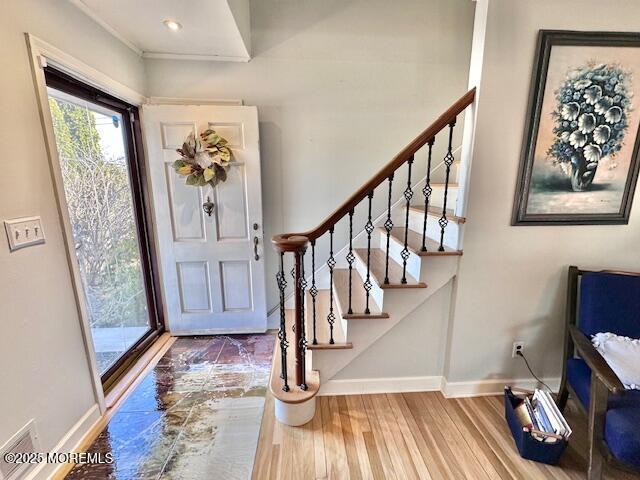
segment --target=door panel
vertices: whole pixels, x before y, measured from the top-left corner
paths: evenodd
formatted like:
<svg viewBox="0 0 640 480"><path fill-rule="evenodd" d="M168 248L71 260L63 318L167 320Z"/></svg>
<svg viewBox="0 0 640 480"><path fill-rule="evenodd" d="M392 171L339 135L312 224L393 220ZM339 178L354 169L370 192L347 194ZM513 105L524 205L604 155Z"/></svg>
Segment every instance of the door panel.
<svg viewBox="0 0 640 480"><path fill-rule="evenodd" d="M207 261L201 262L177 262L179 286L179 291L183 313L194 313L211 312L211 293L209 271L209 265Z"/></svg>
<svg viewBox="0 0 640 480"><path fill-rule="evenodd" d="M220 241L248 240L249 225L248 224L248 214L245 201L246 195L246 178L244 165L238 163L231 166L226 182L219 184L215 190L215 201L216 206L215 213L216 220L217 240Z"/></svg>
<svg viewBox="0 0 640 480"><path fill-rule="evenodd" d="M173 334L256 332L266 330L266 309L264 277L262 211L257 111L255 107L222 106L148 105L143 107L145 136L148 153L155 214L162 261L162 278L168 313L167 327ZM175 151L191 131L200 132L210 127L229 141L234 157L227 181L214 188L185 186L185 179L174 172L172 164L179 156ZM202 204L208 198L216 205L211 216L204 214ZM255 237L258 241L257 258L254 252Z"/></svg>
<svg viewBox="0 0 640 480"><path fill-rule="evenodd" d="M177 176L172 166L172 161L165 163L165 174L168 187L168 206L170 211L173 235L176 242L202 241L206 241L206 232L204 220L204 213L202 209L193 207L203 203L201 190L185 185L184 180Z"/></svg>
<svg viewBox="0 0 640 480"><path fill-rule="evenodd" d="M228 145L233 149L244 149L244 138L243 123L230 123L210 122L208 125L229 142Z"/></svg>
<svg viewBox="0 0 640 480"><path fill-rule="evenodd" d="M251 310L253 306L251 283L251 269L250 262L246 261L220 261L221 271L221 280L223 304L223 310L228 311Z"/></svg>
<svg viewBox="0 0 640 480"><path fill-rule="evenodd" d="M181 148L185 138L191 133L195 133L196 129L195 122L174 122L176 123L161 122L162 142L162 149L174 150Z"/></svg>

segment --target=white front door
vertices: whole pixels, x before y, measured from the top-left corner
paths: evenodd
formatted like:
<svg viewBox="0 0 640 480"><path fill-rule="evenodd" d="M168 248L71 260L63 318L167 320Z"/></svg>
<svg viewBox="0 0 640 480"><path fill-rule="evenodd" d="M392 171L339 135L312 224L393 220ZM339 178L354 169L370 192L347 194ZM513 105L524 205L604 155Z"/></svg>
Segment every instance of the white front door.
<svg viewBox="0 0 640 480"><path fill-rule="evenodd" d="M162 281L168 317L167 328L175 335L218 333L262 332L266 330L266 311L260 163L257 108L247 106L164 105L144 105L142 122L144 127L162 269ZM227 140L234 156L227 180L215 188L187 186L184 179L173 170L172 165L179 156L176 152L190 132L199 133L210 127ZM203 204L208 199L215 204L210 216L204 212Z"/></svg>

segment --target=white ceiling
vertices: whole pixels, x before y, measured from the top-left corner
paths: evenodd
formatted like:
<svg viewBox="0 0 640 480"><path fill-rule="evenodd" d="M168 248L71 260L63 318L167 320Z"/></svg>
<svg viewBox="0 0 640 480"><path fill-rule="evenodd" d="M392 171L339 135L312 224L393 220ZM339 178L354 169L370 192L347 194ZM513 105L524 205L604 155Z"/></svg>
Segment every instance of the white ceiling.
<svg viewBox="0 0 640 480"><path fill-rule="evenodd" d="M248 61L250 57L249 0L107 0L68 0L125 44L142 56L150 58L162 58L231 61ZM179 22L183 28L178 31L171 31L162 22L168 19Z"/></svg>

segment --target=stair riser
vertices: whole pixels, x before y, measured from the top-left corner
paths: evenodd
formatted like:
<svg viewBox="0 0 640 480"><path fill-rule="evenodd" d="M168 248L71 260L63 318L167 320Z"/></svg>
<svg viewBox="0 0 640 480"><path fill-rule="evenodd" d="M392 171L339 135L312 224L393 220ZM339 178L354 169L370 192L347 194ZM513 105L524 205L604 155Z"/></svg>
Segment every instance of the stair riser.
<svg viewBox="0 0 640 480"><path fill-rule="evenodd" d="M444 245L456 249L458 240L460 225L450 220L445 230ZM427 237L439 243L440 239L440 227L438 223L439 217L433 215L429 215L427 221ZM419 234L421 238L422 233L424 214L410 209L409 212L409 229ZM395 225L404 227L405 223L405 215L406 209L402 209L404 210L393 216L392 219Z"/></svg>
<svg viewBox="0 0 640 480"><path fill-rule="evenodd" d="M410 252L410 256L407 260L407 273L416 279L420 279L421 269L421 258L413 252ZM389 257L394 260L400 265L404 263L401 255L404 245L400 243L392 237L390 237L389 248ZM381 250L386 251L386 233L382 232L378 230L378 246ZM391 281L397 283L400 279L392 278Z"/></svg>
<svg viewBox="0 0 640 480"><path fill-rule="evenodd" d="M433 183L444 183L446 176L446 169L443 164L443 166L436 170L432 172L430 180ZM460 174L460 162L454 162L451 167L449 179L450 183L458 183Z"/></svg>
<svg viewBox="0 0 640 480"><path fill-rule="evenodd" d="M433 187L433 190L430 199L430 205L438 207L442 207L444 203L444 193L445 189L443 184L442 186L438 185ZM455 210L456 206L458 190L458 186L452 186L450 181L450 183L447 195L447 209L451 209ZM419 194L422 198L422 201L424 201L424 196L423 198L422 193L420 190ZM414 199L419 198L416 196L418 192L414 192Z"/></svg>
<svg viewBox="0 0 640 480"><path fill-rule="evenodd" d="M336 301L337 295L335 292L335 285L334 287L334 313L336 316L336 322L340 322L341 327L344 334L345 342L348 334L347 331L349 326L349 322L343 318L343 315L339 308L338 302ZM357 288L358 286L354 284L353 288Z"/></svg>
<svg viewBox="0 0 640 480"><path fill-rule="evenodd" d="M461 225L451 220L449 220L445 229L444 244L452 248L457 249ZM441 229L438 222L440 217L433 215L428 215L427 222L427 237L431 238L439 242L440 241ZM424 220L424 214L410 209L409 222L409 228L421 234Z"/></svg>
<svg viewBox="0 0 640 480"><path fill-rule="evenodd" d="M320 305L316 305L316 312L317 339L319 343L328 343L329 339L325 329L319 327L327 324L327 316L326 311L322 311ZM313 304L310 293L307 293L305 303L305 310L306 330L308 342L310 346L312 345L313 333ZM334 295L334 313L336 317L335 322L340 322L340 326L336 326L335 330L338 331L341 327L341 331L344 332L344 338L339 338L340 334L336 334L336 341L339 344L343 344L346 334L347 322L342 317L338 315L337 307L337 303Z"/></svg>
<svg viewBox="0 0 640 480"><path fill-rule="evenodd" d="M384 294L383 288L382 290L372 276L371 279L372 287L370 291L370 296L373 301L375 301L378 306L382 306L383 302ZM361 259L359 255L355 255L356 260L354 263L354 267L359 273L363 280L366 280L367 269L366 258ZM372 248L375 248L375 237L376 233L374 232L372 236ZM359 288L364 289L362 284L359 285L355 284L352 288Z"/></svg>

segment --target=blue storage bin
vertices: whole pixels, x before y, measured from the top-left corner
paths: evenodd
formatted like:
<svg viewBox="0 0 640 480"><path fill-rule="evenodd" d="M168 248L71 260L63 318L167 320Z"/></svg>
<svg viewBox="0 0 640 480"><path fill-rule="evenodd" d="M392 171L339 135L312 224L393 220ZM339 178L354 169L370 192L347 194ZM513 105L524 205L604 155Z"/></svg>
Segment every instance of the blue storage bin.
<svg viewBox="0 0 640 480"><path fill-rule="evenodd" d="M552 443L543 442L533 438L530 431L525 431L516 416L515 409L524 400L515 396L509 387L506 387L504 396L505 412L505 417L515 442L517 448L522 458L546 464L556 465L569 443L565 438Z"/></svg>

